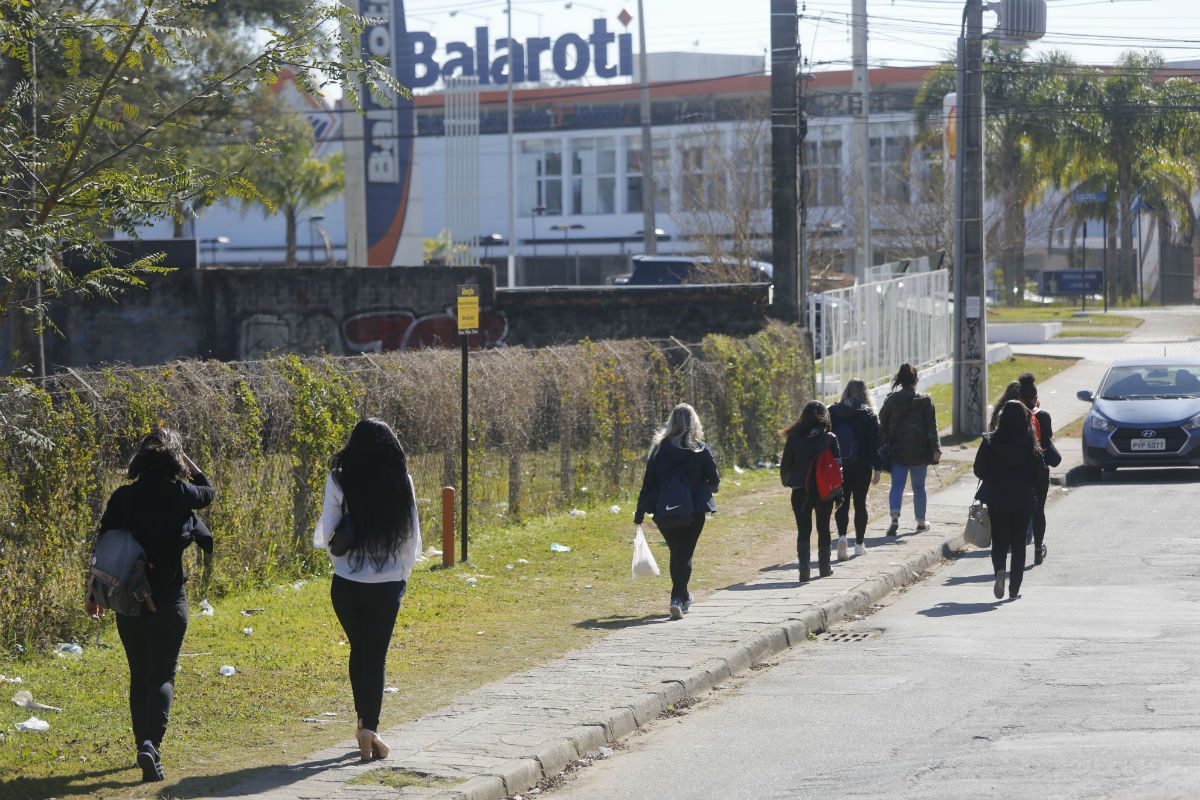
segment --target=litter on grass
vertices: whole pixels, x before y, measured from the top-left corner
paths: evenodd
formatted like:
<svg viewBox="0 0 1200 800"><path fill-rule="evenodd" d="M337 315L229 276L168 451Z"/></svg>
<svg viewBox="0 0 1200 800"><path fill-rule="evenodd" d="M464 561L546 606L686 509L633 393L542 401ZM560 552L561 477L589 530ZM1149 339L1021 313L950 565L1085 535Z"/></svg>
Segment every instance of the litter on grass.
<svg viewBox="0 0 1200 800"><path fill-rule="evenodd" d="M247 627L242 629L242 633L247 636L251 635L253 632L253 628L251 627Z"/></svg>
<svg viewBox="0 0 1200 800"><path fill-rule="evenodd" d="M307 580L299 580L290 584L291 588L295 590L298 590L307 584Z"/></svg>
<svg viewBox="0 0 1200 800"><path fill-rule="evenodd" d="M529 562L526 558L521 558L517 560L517 563L528 564Z"/></svg>
<svg viewBox="0 0 1200 800"><path fill-rule="evenodd" d="M27 690L20 690L12 698L12 702L22 708L33 711L53 711L61 714L62 709L57 707L47 705L40 703L34 701L31 693Z"/></svg>
<svg viewBox="0 0 1200 800"><path fill-rule="evenodd" d="M61 642L56 645L56 652L74 655L78 655L82 654L82 647L75 643L61 643Z"/></svg>
<svg viewBox="0 0 1200 800"><path fill-rule="evenodd" d="M733 469L735 473L740 475L745 473L745 470L739 466L735 465L734 465Z"/></svg>
<svg viewBox="0 0 1200 800"><path fill-rule="evenodd" d="M552 543L549 548L554 552L571 552L571 547L557 543Z"/></svg>
<svg viewBox="0 0 1200 800"><path fill-rule="evenodd" d="M386 687L383 691L384 694L393 693L398 693L399 689L396 687Z"/></svg>
<svg viewBox="0 0 1200 800"><path fill-rule="evenodd" d="M582 518L586 517L586 511L580 509L574 508L568 511L566 515L573 518Z"/></svg>
<svg viewBox="0 0 1200 800"><path fill-rule="evenodd" d="M266 610L262 608L251 608L249 609L243 609L240 613L244 616L252 616L261 613Z"/></svg>
<svg viewBox="0 0 1200 800"><path fill-rule="evenodd" d="M224 665L219 668L220 675L227 677L234 675L238 671L232 666Z"/></svg>
<svg viewBox="0 0 1200 800"><path fill-rule="evenodd" d="M214 608L206 599L202 599L199 604L200 612L197 616L213 616L215 612Z"/></svg>
<svg viewBox="0 0 1200 800"><path fill-rule="evenodd" d="M468 584L473 584L478 583L478 579L474 577L469 577L464 581Z"/></svg>
<svg viewBox="0 0 1200 800"><path fill-rule="evenodd" d="M620 505L613 504L615 505L610 506L609 510L611 514L616 514L620 513L621 509Z"/></svg>
<svg viewBox="0 0 1200 800"><path fill-rule="evenodd" d="M21 731L44 732L49 730L49 723L32 715L28 720L16 723L14 726L17 730Z"/></svg>
<svg viewBox="0 0 1200 800"><path fill-rule="evenodd" d="M0 675L0 684L6 683L10 683L19 684L23 682L22 678L18 677L7 677L1 674Z"/></svg>

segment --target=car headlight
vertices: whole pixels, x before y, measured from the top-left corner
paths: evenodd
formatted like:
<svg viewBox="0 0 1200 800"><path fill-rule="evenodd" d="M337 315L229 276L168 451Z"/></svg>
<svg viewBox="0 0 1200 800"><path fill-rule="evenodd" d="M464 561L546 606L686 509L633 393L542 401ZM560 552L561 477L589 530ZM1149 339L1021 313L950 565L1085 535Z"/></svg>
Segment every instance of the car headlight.
<svg viewBox="0 0 1200 800"><path fill-rule="evenodd" d="M1184 423L1182 426L1185 430L1191 431L1200 429L1200 414L1197 414Z"/></svg>
<svg viewBox="0 0 1200 800"><path fill-rule="evenodd" d="M1108 432L1116 429L1116 426L1103 417L1098 414L1094 413L1089 416L1088 424L1092 429L1104 432Z"/></svg>

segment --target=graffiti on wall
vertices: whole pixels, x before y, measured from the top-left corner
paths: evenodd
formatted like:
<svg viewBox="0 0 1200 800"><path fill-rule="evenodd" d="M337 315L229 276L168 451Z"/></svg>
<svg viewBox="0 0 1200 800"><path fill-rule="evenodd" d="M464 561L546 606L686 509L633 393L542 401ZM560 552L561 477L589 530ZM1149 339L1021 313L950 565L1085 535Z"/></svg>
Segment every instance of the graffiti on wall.
<svg viewBox="0 0 1200 800"><path fill-rule="evenodd" d="M343 332L348 349L355 352L382 352L458 346L457 317L451 308L439 313L419 316L408 310L370 312L352 316L343 323ZM480 329L468 337L468 346L473 349L501 345L508 333L508 321L502 312L483 310L480 314Z"/></svg>
<svg viewBox="0 0 1200 800"><path fill-rule="evenodd" d="M376 311L352 315L342 322L340 337L337 322L328 313L256 313L241 321L238 354L241 360L257 360L272 354L284 354L386 352L437 347L458 347L457 317L451 308L435 314L418 315L408 310ZM508 321L502 312L483 310L480 314L480 329L468 337L468 346L473 349L502 345L508 333Z"/></svg>

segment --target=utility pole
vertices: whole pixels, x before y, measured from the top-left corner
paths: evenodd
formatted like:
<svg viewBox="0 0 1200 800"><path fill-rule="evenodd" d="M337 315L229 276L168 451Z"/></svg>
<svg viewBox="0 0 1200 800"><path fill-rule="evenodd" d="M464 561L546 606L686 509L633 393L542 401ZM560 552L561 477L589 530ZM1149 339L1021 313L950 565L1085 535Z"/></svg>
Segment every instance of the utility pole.
<svg viewBox="0 0 1200 800"><path fill-rule="evenodd" d="M638 0L638 20L640 55L639 60L640 85L641 149L643 224L643 253L648 254L657 254L657 242L655 216L655 186L654 182L651 125L651 106L648 77L643 0Z"/></svg>
<svg viewBox="0 0 1200 800"><path fill-rule="evenodd" d="M515 205L516 201L514 153L514 106L513 87L516 52L512 37L512 0L507 0L507 91L507 151L508 205L507 285L510 289L516 285L515 229L516 219Z"/></svg>
<svg viewBox="0 0 1200 800"><path fill-rule="evenodd" d="M786 322L800 321L798 268L799 264L798 225L798 71L799 58L797 0L771 0L771 131L772 165L772 250L774 290L773 315Z"/></svg>
<svg viewBox="0 0 1200 800"><path fill-rule="evenodd" d="M954 306L957 335L954 351L953 432L957 435L975 437L986 431L987 373L984 282L985 244L983 217L984 185L984 128L982 54L983 37L982 26L983 0L967 0L964 18L964 35L958 39L957 52L958 73L957 84L956 232L954 243Z"/></svg>
<svg viewBox="0 0 1200 800"><path fill-rule="evenodd" d="M873 263L871 235L871 188L869 166L869 79L867 59L867 23L866 0L853 0L852 11L852 94L856 98L853 120L854 139L853 160L854 183L856 187L855 222L856 239L855 274L859 281L865 280L867 268Z"/></svg>

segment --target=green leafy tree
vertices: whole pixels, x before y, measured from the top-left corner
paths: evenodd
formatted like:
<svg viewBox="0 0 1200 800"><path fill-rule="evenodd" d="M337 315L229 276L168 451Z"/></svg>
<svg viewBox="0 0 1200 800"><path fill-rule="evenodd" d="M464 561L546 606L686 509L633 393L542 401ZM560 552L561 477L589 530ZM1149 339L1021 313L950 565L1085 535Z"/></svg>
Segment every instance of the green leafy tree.
<svg viewBox="0 0 1200 800"><path fill-rule="evenodd" d="M271 149L257 156L245 173L258 191L251 202L261 204L266 215L283 215L286 225L286 266L297 267L297 225L300 214L305 210L319 208L342 193L344 189L343 154L339 152L321 160L312 154L314 139L311 127L302 116L288 114L277 109L270 116L283 123L273 137L257 143Z"/></svg>
<svg viewBox="0 0 1200 800"><path fill-rule="evenodd" d="M194 26L196 10L206 5L192 0L139 0L82 7L68 3L0 0L0 58L4 59L8 91L0 103L0 323L16 310L41 324L46 301L72 293L111 295L123 287L139 285L148 272L171 267L156 256L127 266L114 264L102 237L115 230L136 238L139 227L191 205L227 197L245 200L260 196L241 168L252 158L238 139L222 142L227 130L215 131L213 147L225 150L216 167L198 163L176 136L196 127L194 113L225 101L252 98L286 66L294 70L300 89L316 94L318 80L342 82L350 103L358 104L358 84L345 82L351 74L379 95L407 94L378 61L352 57L365 20L341 4L314 2L295 12L280 13L279 24L257 30L253 47L233 63L212 53L206 33ZM170 94L147 90L141 81L172 75L181 89ZM83 256L102 266L80 275L64 267L64 257ZM45 64L53 65L54 80L39 81Z"/></svg>
<svg viewBox="0 0 1200 800"><path fill-rule="evenodd" d="M984 66L984 89L987 119L985 128L987 192L999 202L1000 218L989 230L989 240L998 251L1003 275L1005 304L1019 302L1026 277L1025 246L1027 238L1027 212L1045 196L1057 173L1055 142L1062 132L1061 104L1073 87L1068 77L1075 65L1062 53L1050 53L1030 62L1024 50L1003 49L989 43ZM940 116L943 96L956 90L956 68L953 61L936 66L919 89L915 102L919 124L926 129L931 118Z"/></svg>

